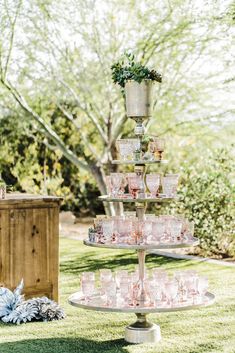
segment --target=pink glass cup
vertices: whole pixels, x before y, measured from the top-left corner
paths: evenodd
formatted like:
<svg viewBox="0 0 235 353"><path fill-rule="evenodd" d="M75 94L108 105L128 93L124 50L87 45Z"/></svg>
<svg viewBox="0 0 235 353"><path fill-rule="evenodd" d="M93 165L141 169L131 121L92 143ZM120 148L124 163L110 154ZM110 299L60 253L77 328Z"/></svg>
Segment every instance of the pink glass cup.
<svg viewBox="0 0 235 353"><path fill-rule="evenodd" d="M134 199L136 199L138 195L138 191L139 193L142 189L143 191L143 180L141 175L137 175L137 174L134 176L128 176L128 183L129 191L132 195Z"/></svg>
<svg viewBox="0 0 235 353"><path fill-rule="evenodd" d="M178 174L168 174L164 176L161 181L162 183L163 194L164 194L168 197L174 197L176 196L177 188L178 184L179 176Z"/></svg>
<svg viewBox="0 0 235 353"><path fill-rule="evenodd" d="M122 188L124 175L123 173L111 173L110 176L111 176L112 192L112 196L117 198L120 192L121 186Z"/></svg>

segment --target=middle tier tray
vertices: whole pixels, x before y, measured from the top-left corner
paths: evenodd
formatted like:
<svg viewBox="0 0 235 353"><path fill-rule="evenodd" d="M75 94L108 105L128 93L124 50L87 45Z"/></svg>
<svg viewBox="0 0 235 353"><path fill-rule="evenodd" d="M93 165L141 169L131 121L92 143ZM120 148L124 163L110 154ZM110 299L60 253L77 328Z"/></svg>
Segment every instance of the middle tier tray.
<svg viewBox="0 0 235 353"><path fill-rule="evenodd" d="M84 240L83 243L88 246L98 247L102 248L123 249L145 250L158 249L166 249L185 248L199 245L199 240L194 237L187 242L172 243L168 243L150 244L136 245L138 244L123 244L119 243L115 244L104 244L102 243L92 242L88 240Z"/></svg>
<svg viewBox="0 0 235 353"><path fill-rule="evenodd" d="M161 196L154 198L149 197L141 198L128 198L114 197L107 195L98 196L99 200L109 202L119 202L140 203L150 202L159 203L172 201L177 199L177 197L171 197Z"/></svg>

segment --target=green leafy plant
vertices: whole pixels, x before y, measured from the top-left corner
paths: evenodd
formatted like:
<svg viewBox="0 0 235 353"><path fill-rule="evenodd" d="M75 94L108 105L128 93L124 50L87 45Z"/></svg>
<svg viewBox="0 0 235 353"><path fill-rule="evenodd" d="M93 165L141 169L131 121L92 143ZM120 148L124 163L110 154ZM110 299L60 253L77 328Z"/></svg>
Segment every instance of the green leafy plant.
<svg viewBox="0 0 235 353"><path fill-rule="evenodd" d="M160 73L153 69L151 70L145 66L140 63L135 61L135 57L133 54L129 53L125 53L121 59L117 62L111 66L112 74L112 76L114 83L118 83L123 88L128 80L133 80L138 82L139 83L146 79L159 82L162 82L162 77Z"/></svg>

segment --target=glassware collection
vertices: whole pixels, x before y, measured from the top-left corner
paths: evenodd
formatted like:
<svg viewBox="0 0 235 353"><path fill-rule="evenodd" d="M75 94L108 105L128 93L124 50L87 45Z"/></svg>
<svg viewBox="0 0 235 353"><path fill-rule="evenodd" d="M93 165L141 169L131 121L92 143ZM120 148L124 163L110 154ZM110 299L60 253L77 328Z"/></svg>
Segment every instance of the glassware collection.
<svg viewBox="0 0 235 353"><path fill-rule="evenodd" d="M145 307L171 308L204 303L208 300L205 295L208 288L208 281L206 277L201 276L195 271L188 270L182 271L177 271L171 276L165 271L158 268L154 268L150 271L146 272L144 283L146 291L146 295L147 299L144 304ZM139 276L138 268L132 272L125 270L118 270L114 273L109 269L101 269L99 272L99 278L95 278L95 272L82 272L80 280L80 296L79 300L87 304L97 306L97 304L106 307L139 307L138 297L140 289Z"/></svg>
<svg viewBox="0 0 235 353"><path fill-rule="evenodd" d="M179 175L177 174L167 174L163 176L157 173L151 173L144 175L141 173L112 173L106 176L105 180L108 194L107 196L111 198L130 199L144 198L148 199L163 198L174 198L176 197ZM162 193L159 193L161 189Z"/></svg>
<svg viewBox="0 0 235 353"><path fill-rule="evenodd" d="M153 214L147 214L144 216L144 220L140 220L136 217L135 212L128 212L121 216L113 216L109 217L105 215L96 216L94 220L94 227L89 229L88 240L91 242L102 244L127 244L131 245L138 244L136 245L161 244L174 244L194 242L194 223L180 216L164 215L160 216L156 216Z"/></svg>
<svg viewBox="0 0 235 353"><path fill-rule="evenodd" d="M151 114L150 103L150 93L151 83L146 80L140 83L128 79L125 89L127 116L136 123L135 132L136 138L118 139L116 145L120 160L112 160L113 164L134 165L134 172L121 173L118 168L105 177L107 194L99 197L100 201L122 203L129 202L135 204L135 212L131 211L112 216L100 215L95 217L93 226L88 233L88 239L83 241L85 245L118 249L136 249L138 258L138 268L131 273L123 269L117 270L114 275L110 269L99 270L99 285L94 272L84 272L81 277L80 284L80 290L70 296L69 303L74 306L92 310L107 311L132 312L136 314L138 320L125 328L125 340L131 343L158 342L161 338L160 327L148 321L146 317L148 313L155 312L191 309L212 304L214 300L214 295L208 292L208 282L206 278L198 275L195 271L177 271L170 277L164 270L157 268L147 271L145 264L146 251L152 249L161 249L187 247L198 245L199 241L194 236L194 223L189 221L180 215L164 215L146 214L147 203L153 202L170 201L177 198L177 190L179 179L179 174L172 174L146 173L146 165L164 163L163 156L165 149L165 140L159 137L145 136L145 122Z"/></svg>
<svg viewBox="0 0 235 353"><path fill-rule="evenodd" d="M118 150L119 156L121 161L137 161L142 159L148 161L160 161L162 160L162 156L165 148L165 141L164 139L159 137L151 136L150 140L147 147L147 151L143 152L141 148L141 141L139 138L125 139L118 139L116 142L117 152Z"/></svg>

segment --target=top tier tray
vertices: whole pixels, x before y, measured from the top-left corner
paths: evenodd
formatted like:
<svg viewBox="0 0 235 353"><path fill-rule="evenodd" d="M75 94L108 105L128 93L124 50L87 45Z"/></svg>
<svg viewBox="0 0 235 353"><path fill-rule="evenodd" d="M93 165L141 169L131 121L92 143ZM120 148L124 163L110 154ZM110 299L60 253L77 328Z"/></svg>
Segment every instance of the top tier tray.
<svg viewBox="0 0 235 353"><path fill-rule="evenodd" d="M167 164L168 162L168 160L145 160L141 159L143 160L114 160L113 159L112 164L131 165L138 165L155 164Z"/></svg>

